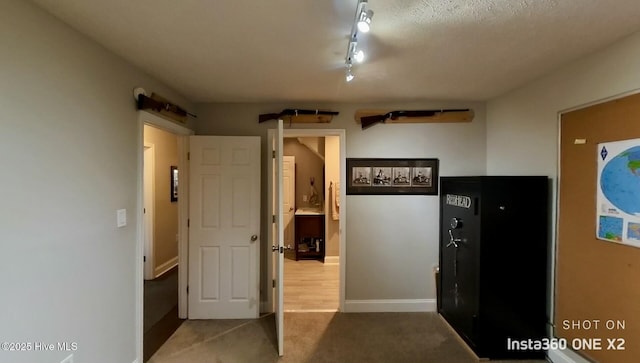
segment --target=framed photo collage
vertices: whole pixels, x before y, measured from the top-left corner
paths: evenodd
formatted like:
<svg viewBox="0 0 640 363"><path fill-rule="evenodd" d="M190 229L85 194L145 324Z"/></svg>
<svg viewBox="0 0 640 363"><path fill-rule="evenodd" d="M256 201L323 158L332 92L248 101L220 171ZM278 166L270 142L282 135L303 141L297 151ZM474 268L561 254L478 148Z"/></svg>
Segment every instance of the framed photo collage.
<svg viewBox="0 0 640 363"><path fill-rule="evenodd" d="M347 194L411 194L438 195L438 159L389 159L347 158Z"/></svg>

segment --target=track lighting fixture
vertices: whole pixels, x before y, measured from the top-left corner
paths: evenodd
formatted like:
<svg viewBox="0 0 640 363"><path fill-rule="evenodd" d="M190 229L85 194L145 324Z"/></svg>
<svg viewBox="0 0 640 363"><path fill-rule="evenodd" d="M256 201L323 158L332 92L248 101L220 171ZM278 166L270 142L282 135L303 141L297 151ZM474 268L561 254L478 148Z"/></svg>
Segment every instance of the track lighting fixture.
<svg viewBox="0 0 640 363"><path fill-rule="evenodd" d="M373 15L373 11L369 9L365 11L364 9L360 12L360 16L357 25L359 31L365 33L369 32L370 28L371 20Z"/></svg>
<svg viewBox="0 0 640 363"><path fill-rule="evenodd" d="M347 68L346 81L349 82L353 80L355 76L352 70L354 60L358 63L363 63L365 56L363 49L357 49L358 39L359 32L366 33L370 30L370 26L373 13L372 9L367 9L368 1L366 0L358 0L354 21L351 32L345 62Z"/></svg>

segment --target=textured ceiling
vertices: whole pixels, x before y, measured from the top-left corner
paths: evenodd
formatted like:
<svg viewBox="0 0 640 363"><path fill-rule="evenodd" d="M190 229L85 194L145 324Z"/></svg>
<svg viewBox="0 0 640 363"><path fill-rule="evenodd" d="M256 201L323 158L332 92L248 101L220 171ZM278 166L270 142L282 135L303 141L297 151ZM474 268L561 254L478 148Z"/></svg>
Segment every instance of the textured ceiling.
<svg viewBox="0 0 640 363"><path fill-rule="evenodd" d="M345 83L344 61L357 0L286 0L264 1L230 0L32 0L43 8L128 61L171 86L194 102L270 102L277 101L358 102L441 100L486 100L520 86L574 59L581 57L640 29L640 5L634 0L369 0L370 8L374 10L371 32L359 39L368 55L365 63L353 66L357 77L352 83Z"/></svg>

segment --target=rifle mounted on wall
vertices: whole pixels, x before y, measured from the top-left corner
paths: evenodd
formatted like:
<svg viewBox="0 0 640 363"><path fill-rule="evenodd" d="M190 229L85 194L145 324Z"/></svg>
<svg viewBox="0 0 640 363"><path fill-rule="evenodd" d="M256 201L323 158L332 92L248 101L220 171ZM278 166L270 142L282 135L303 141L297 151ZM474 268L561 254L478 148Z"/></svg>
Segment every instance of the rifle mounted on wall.
<svg viewBox="0 0 640 363"><path fill-rule="evenodd" d="M400 123L439 122L467 122L473 120L473 111L469 109L438 109L434 110L416 110L410 111L398 110L385 113L370 115L364 115L359 118L362 128L365 129L379 123L394 122Z"/></svg>
<svg viewBox="0 0 640 363"><path fill-rule="evenodd" d="M160 113L168 113L168 115L172 114L181 118L186 118L186 116L190 116L196 118L196 115L188 112L180 107L165 100L161 99L157 96L155 98L149 97L143 94L139 94L137 97L137 108L140 110L151 110ZM179 120L179 121L183 122L183 120Z"/></svg>
<svg viewBox="0 0 640 363"><path fill-rule="evenodd" d="M334 116L339 114L339 112L335 111L310 110L300 109L285 109L279 113L275 113L259 114L259 123L261 123L270 120L286 119L290 122L315 123L327 123L331 121Z"/></svg>

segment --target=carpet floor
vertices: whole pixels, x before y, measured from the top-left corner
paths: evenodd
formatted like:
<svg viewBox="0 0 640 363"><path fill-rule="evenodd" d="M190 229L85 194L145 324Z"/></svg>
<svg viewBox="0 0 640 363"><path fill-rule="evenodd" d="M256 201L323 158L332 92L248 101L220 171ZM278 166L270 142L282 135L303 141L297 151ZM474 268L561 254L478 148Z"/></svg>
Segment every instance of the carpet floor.
<svg viewBox="0 0 640 363"><path fill-rule="evenodd" d="M175 267L161 276L153 280L148 280L144 281L144 317L143 322L144 328L144 332L147 332L157 323L170 311L178 305L178 267Z"/></svg>
<svg viewBox="0 0 640 363"><path fill-rule="evenodd" d="M174 268L154 280L150 280L144 281L144 297L143 326L144 332L143 339L144 343L143 348L143 361L146 362L167 340L178 328L183 321L178 318L178 266Z"/></svg>
<svg viewBox="0 0 640 363"><path fill-rule="evenodd" d="M451 331L436 313L285 313L285 356L278 357L274 315L270 314L257 319L247 320L186 320L164 345L150 358L149 363L174 363L185 362L196 363L293 362L297 363L316 362L397 362L469 363L478 361ZM546 362L540 361L513 361L521 363Z"/></svg>

